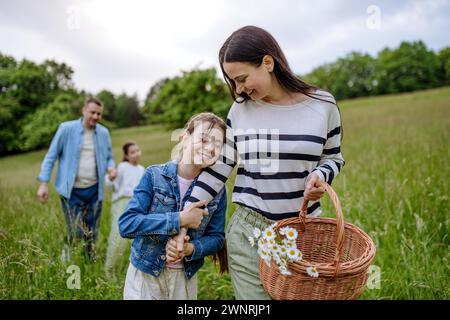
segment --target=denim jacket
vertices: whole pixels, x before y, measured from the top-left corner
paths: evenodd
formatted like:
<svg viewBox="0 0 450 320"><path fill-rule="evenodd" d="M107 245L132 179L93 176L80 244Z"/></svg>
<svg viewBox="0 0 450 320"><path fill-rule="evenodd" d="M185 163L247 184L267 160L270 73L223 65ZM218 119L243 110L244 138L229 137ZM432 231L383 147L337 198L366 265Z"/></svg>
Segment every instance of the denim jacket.
<svg viewBox="0 0 450 320"><path fill-rule="evenodd" d="M70 198L71 193L74 185L77 173L80 156L80 149L82 144L83 130L82 117L80 119L61 123L52 141L48 151L42 163L40 175L36 178L41 182L49 182L56 160L58 160L58 169L56 177L55 186L58 193L66 198ZM103 200L103 178L109 167L114 167L115 165L112 154L112 150L110 136L108 129L100 124L96 124L94 131L94 143L97 171L97 175L99 180L98 187L98 200Z"/></svg>
<svg viewBox="0 0 450 320"><path fill-rule="evenodd" d="M155 277L159 276L165 265L165 247L168 240L180 232L179 214L188 198L197 179L194 180L180 203L180 194L177 179L177 164L174 160L164 164L151 166L147 168L128 205L125 211L118 220L119 230L122 237L127 238L134 238L132 245L130 261L138 269ZM205 256L211 255L221 249L224 243L225 235L224 231L227 201L225 187L207 205L209 214L204 217L198 229L189 229L188 234L194 246L193 255L184 258L184 268L186 276L189 280L199 269L203 265Z"/></svg>

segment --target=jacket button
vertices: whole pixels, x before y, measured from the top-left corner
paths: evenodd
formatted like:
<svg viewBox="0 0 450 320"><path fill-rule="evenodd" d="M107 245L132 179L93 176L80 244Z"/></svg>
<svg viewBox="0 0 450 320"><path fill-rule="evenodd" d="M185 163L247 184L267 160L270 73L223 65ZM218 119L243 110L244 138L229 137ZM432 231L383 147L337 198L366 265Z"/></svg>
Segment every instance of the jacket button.
<svg viewBox="0 0 450 320"><path fill-rule="evenodd" d="M173 227L172 234L176 234L177 230L174 228Z"/></svg>
<svg viewBox="0 0 450 320"><path fill-rule="evenodd" d="M154 274L157 275L159 275L159 271L155 270L154 269Z"/></svg>
<svg viewBox="0 0 450 320"><path fill-rule="evenodd" d="M161 255L160 258L161 260L165 260L166 258L166 256L165 255Z"/></svg>

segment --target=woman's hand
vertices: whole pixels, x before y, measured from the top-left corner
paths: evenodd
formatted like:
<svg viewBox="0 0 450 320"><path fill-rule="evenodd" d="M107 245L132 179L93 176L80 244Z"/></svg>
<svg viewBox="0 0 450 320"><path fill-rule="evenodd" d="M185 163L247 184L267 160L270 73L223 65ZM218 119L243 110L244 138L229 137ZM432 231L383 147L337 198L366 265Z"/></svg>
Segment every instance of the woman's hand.
<svg viewBox="0 0 450 320"><path fill-rule="evenodd" d="M177 236L172 237L167 243L166 246L166 259L167 263L177 263L181 261L184 257L192 255L194 249L193 244L189 242L190 237L185 235L184 240L183 249L181 252L177 250Z"/></svg>
<svg viewBox="0 0 450 320"><path fill-rule="evenodd" d="M319 182L321 181L319 175L314 172L311 172L308 176L305 183L304 199L308 201L314 201L318 200L323 196L325 192L324 188L320 186Z"/></svg>

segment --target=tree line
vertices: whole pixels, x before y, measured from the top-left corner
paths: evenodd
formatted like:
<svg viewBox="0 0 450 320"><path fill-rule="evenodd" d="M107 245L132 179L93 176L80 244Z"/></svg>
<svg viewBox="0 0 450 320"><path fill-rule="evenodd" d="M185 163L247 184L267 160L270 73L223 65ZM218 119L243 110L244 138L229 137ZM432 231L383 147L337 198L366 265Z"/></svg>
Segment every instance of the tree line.
<svg viewBox="0 0 450 320"><path fill-rule="evenodd" d="M103 90L95 94L77 89L72 80L74 71L69 65L52 60L47 60L39 64L27 59L18 61L13 57L0 53L0 155L29 151L47 146L60 122L80 117L82 106L86 97L96 95L104 104L103 124L112 129L148 124L164 124L174 127L181 127L193 114L204 111L211 111L225 118L228 110L232 102L226 85L215 68L186 70L178 76L162 79L150 87L144 102L140 103L137 95L115 94L108 90ZM438 52L428 49L422 41L403 42L395 49L385 48L374 57L366 53L352 52L332 63L328 63L318 67L307 74L298 76L303 80L331 92L338 100L343 99L418 90L450 85L450 47L444 48Z"/></svg>

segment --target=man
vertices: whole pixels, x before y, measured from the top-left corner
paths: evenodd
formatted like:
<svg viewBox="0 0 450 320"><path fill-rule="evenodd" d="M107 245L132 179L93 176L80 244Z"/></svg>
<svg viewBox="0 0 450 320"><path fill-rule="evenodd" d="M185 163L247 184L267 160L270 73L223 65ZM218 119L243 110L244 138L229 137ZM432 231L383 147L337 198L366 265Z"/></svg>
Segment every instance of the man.
<svg viewBox="0 0 450 320"><path fill-rule="evenodd" d="M97 239L102 206L103 192L103 178L107 172L112 181L116 175L115 165L112 155L111 141L108 129L98 123L101 119L103 108L102 102L95 98L88 98L82 110L83 117L77 120L63 122L59 127L52 141L48 151L43 161L40 174L37 178L40 183L37 195L40 202L45 203L48 199L48 185L56 160L58 160L58 169L55 184L55 188L60 195L63 210L68 229L68 245L72 243L73 238L84 239L85 252L90 260L94 258L94 245ZM67 244L62 254L62 260L67 260L69 256Z"/></svg>

